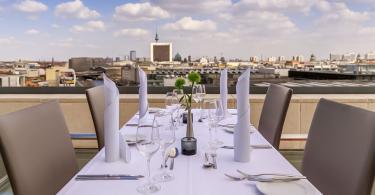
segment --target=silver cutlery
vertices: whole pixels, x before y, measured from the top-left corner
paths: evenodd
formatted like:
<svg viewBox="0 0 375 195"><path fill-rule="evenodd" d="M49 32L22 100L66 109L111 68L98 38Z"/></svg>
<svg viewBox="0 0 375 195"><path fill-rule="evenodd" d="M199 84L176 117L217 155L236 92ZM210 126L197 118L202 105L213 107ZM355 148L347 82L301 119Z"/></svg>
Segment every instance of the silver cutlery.
<svg viewBox="0 0 375 195"><path fill-rule="evenodd" d="M244 176L246 175L236 176L228 174L223 174L233 180L238 181L247 180L251 181L268 182L285 182L294 181L302 179L306 179L306 177L295 176L287 175L283 175L283 176L275 174L263 174ZM266 175L271 176L277 176L275 177L269 177L267 178L261 177Z"/></svg>
<svg viewBox="0 0 375 195"><path fill-rule="evenodd" d="M283 177L292 178L296 177L296 176L280 174L260 174L248 175L244 175L236 176L225 173L224 175L230 178L231 179L238 181L239 181L251 178L258 178L262 176L274 176ZM268 179L270 179L269 177Z"/></svg>
<svg viewBox="0 0 375 195"><path fill-rule="evenodd" d="M233 180L238 181L244 180L247 179L247 176L242 176L244 175L239 176L235 176L225 173L223 174Z"/></svg>
<svg viewBox="0 0 375 195"><path fill-rule="evenodd" d="M170 159L171 157L170 170L173 170L174 166L174 160L179 154L179 152L177 148L175 146L174 148L170 148L172 149L170 150L168 155L169 157Z"/></svg>
<svg viewBox="0 0 375 195"><path fill-rule="evenodd" d="M75 180L79 181L83 181L98 180L137 180L140 178L134 177L76 177Z"/></svg>
<svg viewBox="0 0 375 195"><path fill-rule="evenodd" d="M127 124L124 126L137 127L138 125L139 124L130 123L128 124ZM143 125L140 127L153 127L153 125ZM158 125L158 127L161 127L161 125Z"/></svg>
<svg viewBox="0 0 375 195"><path fill-rule="evenodd" d="M212 163L209 161L209 157L207 153L205 153L205 162L203 164L203 168L209 168L213 167L213 163Z"/></svg>
<svg viewBox="0 0 375 195"><path fill-rule="evenodd" d="M78 180L137 180L144 177L145 176L139 175L117 175L103 174L101 175L77 175L75 179Z"/></svg>
<svg viewBox="0 0 375 195"><path fill-rule="evenodd" d="M293 177L297 177L297 176L289 174L277 173L265 173L253 174L249 174L242 172L244 171L237 170L237 172L244 176L251 177L267 176L278 176Z"/></svg>
<svg viewBox="0 0 375 195"><path fill-rule="evenodd" d="M135 177L142 178L145 176L141 175L137 175L125 174L86 174L84 175L77 175L77 177Z"/></svg>
<svg viewBox="0 0 375 195"><path fill-rule="evenodd" d="M272 149L272 146L266 144L264 145L251 145L250 147L254 149ZM226 146L222 146L221 148L228 149L234 149L234 146L230 146L224 145Z"/></svg>
<svg viewBox="0 0 375 195"><path fill-rule="evenodd" d="M234 128L236 124L218 124L218 126L222 127L233 128Z"/></svg>
<svg viewBox="0 0 375 195"><path fill-rule="evenodd" d="M240 170L237 170L237 172L241 174L243 176L247 177L247 179L251 180L253 178L257 178L266 181L271 179L274 180L286 180L295 179L297 180L302 179L306 179L306 177L302 176L291 175L289 174L274 173L270 173L254 174L248 174ZM262 176L276 176L276 178L259 178Z"/></svg>
<svg viewBox="0 0 375 195"><path fill-rule="evenodd" d="M217 163L216 159L217 155L216 153L212 153L211 155L213 162L213 168L216 169L217 169Z"/></svg>

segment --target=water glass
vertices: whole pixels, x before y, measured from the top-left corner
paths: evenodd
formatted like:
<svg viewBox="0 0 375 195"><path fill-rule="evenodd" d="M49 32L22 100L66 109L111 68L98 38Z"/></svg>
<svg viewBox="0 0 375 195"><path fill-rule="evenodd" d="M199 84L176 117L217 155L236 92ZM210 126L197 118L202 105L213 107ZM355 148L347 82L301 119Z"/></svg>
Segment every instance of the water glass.
<svg viewBox="0 0 375 195"><path fill-rule="evenodd" d="M205 86L200 84L196 85L194 85L192 89L193 98L195 102L199 103L200 113L201 113L200 118L201 119L205 118L204 117L202 106L204 98L206 94Z"/></svg>
<svg viewBox="0 0 375 195"><path fill-rule="evenodd" d="M154 123L150 124L149 123L140 121L137 128L136 139L136 145L137 149L143 157L145 157L147 164L146 182L140 186L137 187L137 191L140 193L144 194L148 194L158 192L160 189L160 185L153 182L151 179L150 174L151 176L150 169L150 163L151 159L155 153L159 150L160 144L160 142L158 130L157 126L154 125Z"/></svg>
<svg viewBox="0 0 375 195"><path fill-rule="evenodd" d="M162 157L162 164L161 166L163 170L160 174L154 176L154 180L160 182L165 182L173 180L174 177L172 173L168 172L166 168L166 161L168 156L166 156L166 152L168 147L172 145L175 141L175 139L176 141L174 128L168 122L170 119L170 115L173 113L164 112L160 112L162 113L157 113L155 116L155 125L158 129L158 135L160 146L161 153Z"/></svg>
<svg viewBox="0 0 375 195"><path fill-rule="evenodd" d="M177 121L176 116L176 111L178 111L180 104L178 98L177 93L173 92L167 92L166 95L165 103L166 109L167 112L171 113L171 122L174 128L175 126L176 128L176 123Z"/></svg>
<svg viewBox="0 0 375 195"><path fill-rule="evenodd" d="M217 128L220 121L223 120L224 116L221 102L218 98L213 100L209 100L204 103L206 109L208 113L208 121L210 137L209 138L209 144L210 148L214 150L218 149L222 144L223 146L223 142L219 140L218 135Z"/></svg>

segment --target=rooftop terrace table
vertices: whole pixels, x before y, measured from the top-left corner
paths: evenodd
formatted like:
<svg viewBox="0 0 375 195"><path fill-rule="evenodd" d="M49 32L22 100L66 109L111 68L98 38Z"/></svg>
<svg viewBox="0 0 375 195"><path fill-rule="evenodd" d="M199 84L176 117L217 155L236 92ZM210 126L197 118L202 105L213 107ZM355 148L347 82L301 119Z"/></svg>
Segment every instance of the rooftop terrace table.
<svg viewBox="0 0 375 195"><path fill-rule="evenodd" d="M257 189L254 182L246 181L233 181L224 176L224 173L231 173L236 174L236 168L252 174L261 173L284 173L288 174L301 175L276 149L253 149L251 155L251 160L247 163L238 163L233 160L234 151L230 149L219 149L217 159L218 165L218 169L203 169L202 166L204 159L204 151L207 145L209 135L207 123L201 123L194 121L194 132L195 136L198 140L198 151L196 155L192 156L187 156L181 155L176 158L173 172L175 179L169 182L161 183L161 190L154 194L163 195L223 195L234 194L238 195L261 194ZM77 181L73 178L60 190L59 195L65 194L116 195L122 195L126 194L133 195L139 194L136 190L137 186L143 183L144 179L136 180L89 181ZM120 161L109 163L104 162L104 148L77 174L139 174L146 175L146 165L145 158L139 154L135 146L131 146L131 162L127 163ZM154 175L160 173L161 155L159 150L151 160L151 174ZM233 145L233 135L218 128L218 134L221 140L225 142L225 145ZM251 144L269 144L257 130L251 134ZM179 127L176 133L176 141L174 145L180 149L180 138L184 137L186 130L186 125ZM307 180L299 180L298 182L309 189L310 194L322 194ZM128 134L134 134L138 128L124 125L121 129L121 133ZM129 121L132 123L137 120L137 114Z"/></svg>

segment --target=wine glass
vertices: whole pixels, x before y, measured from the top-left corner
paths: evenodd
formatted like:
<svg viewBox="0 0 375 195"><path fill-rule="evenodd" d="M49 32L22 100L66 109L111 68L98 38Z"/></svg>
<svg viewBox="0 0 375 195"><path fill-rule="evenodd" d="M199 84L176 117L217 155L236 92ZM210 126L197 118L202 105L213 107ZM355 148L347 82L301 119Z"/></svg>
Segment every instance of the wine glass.
<svg viewBox="0 0 375 195"><path fill-rule="evenodd" d="M173 126L174 127L175 127L175 123L176 121L175 117L175 113L179 108L180 106L177 94L174 92L167 92L166 95L165 103L166 105L166 111L170 113L171 113L171 122Z"/></svg>
<svg viewBox="0 0 375 195"><path fill-rule="evenodd" d="M163 112L165 113L159 113L155 115L155 121L156 125L155 125L158 129L158 135L160 146L161 153L162 157L162 164L161 166L163 170L160 174L154 176L154 180L160 182L165 182L173 180L174 178L173 174L167 171L166 167L166 163L167 159L166 152L167 148L172 145L175 141L176 140L175 136L175 132L172 126L168 125L168 121L170 118L171 113Z"/></svg>
<svg viewBox="0 0 375 195"><path fill-rule="evenodd" d="M205 85L201 85L201 93L199 94L200 96L200 106L201 114L200 118L203 119L207 118L206 117L204 110L202 109L205 96L206 96L206 92Z"/></svg>
<svg viewBox="0 0 375 195"><path fill-rule="evenodd" d="M215 151L224 143L218 139L218 134L217 129L218 123L224 118L221 101L217 99L214 100L210 100L205 102L205 106L206 108L208 113L209 129L210 136L209 141L209 147ZM214 131L211 130L214 129Z"/></svg>
<svg viewBox="0 0 375 195"><path fill-rule="evenodd" d="M182 106L180 101L184 94L184 93L183 89L174 89L173 92L174 93L177 95L178 101L178 105L179 105L177 110L176 117L179 127L180 126L182 125L182 116L180 111L181 111Z"/></svg>
<svg viewBox="0 0 375 195"><path fill-rule="evenodd" d="M200 84L196 85L194 85L192 89L193 97L194 101L198 103L199 103L200 112L201 116L200 114L200 120L204 119L203 118L203 111L202 106L203 100L206 94L205 90L205 86Z"/></svg>
<svg viewBox="0 0 375 195"><path fill-rule="evenodd" d="M156 125L155 127L155 123L151 124L147 123L148 122L139 121L136 136L136 146L141 155L145 157L147 164L147 179L145 183L140 186L137 187L137 190L139 193L146 194L154 193L160 190L160 185L157 184L152 181L150 175L150 163L151 159L153 156L158 150L160 146L160 141L158 135L158 129Z"/></svg>
<svg viewBox="0 0 375 195"><path fill-rule="evenodd" d="M194 85L192 89L193 98L196 103L200 103L201 94L200 96L201 92L202 94L202 89L201 85L197 84L199 85Z"/></svg>

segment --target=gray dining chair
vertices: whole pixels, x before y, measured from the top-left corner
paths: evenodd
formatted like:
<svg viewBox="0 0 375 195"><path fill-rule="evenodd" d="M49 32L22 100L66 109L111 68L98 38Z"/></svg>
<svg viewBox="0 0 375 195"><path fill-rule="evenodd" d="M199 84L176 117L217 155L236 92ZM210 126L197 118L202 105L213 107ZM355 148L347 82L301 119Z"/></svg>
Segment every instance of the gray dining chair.
<svg viewBox="0 0 375 195"><path fill-rule="evenodd" d="M324 194L333 195L369 195L371 192L371 187L373 183L375 172L375 113L367 110L331 101L325 99L321 99L318 104L311 125L305 149L302 172L308 179L314 185Z"/></svg>
<svg viewBox="0 0 375 195"><path fill-rule="evenodd" d="M279 85L271 84L268 89L267 92L261 114L258 129L259 131L266 139L271 144L277 149L279 148L280 140L284 123L293 91L289 88Z"/></svg>
<svg viewBox="0 0 375 195"><path fill-rule="evenodd" d="M104 146L104 112L105 104L104 87L102 86L98 86L86 90L86 95L90 110L94 125L99 149L102 149Z"/></svg>
<svg viewBox="0 0 375 195"><path fill-rule="evenodd" d="M63 114L57 102L50 102L31 107L9 114L0 117L0 147L1 153L13 191L15 195L46 195L55 194L78 172L78 166L75 157L74 149L68 131Z"/></svg>

